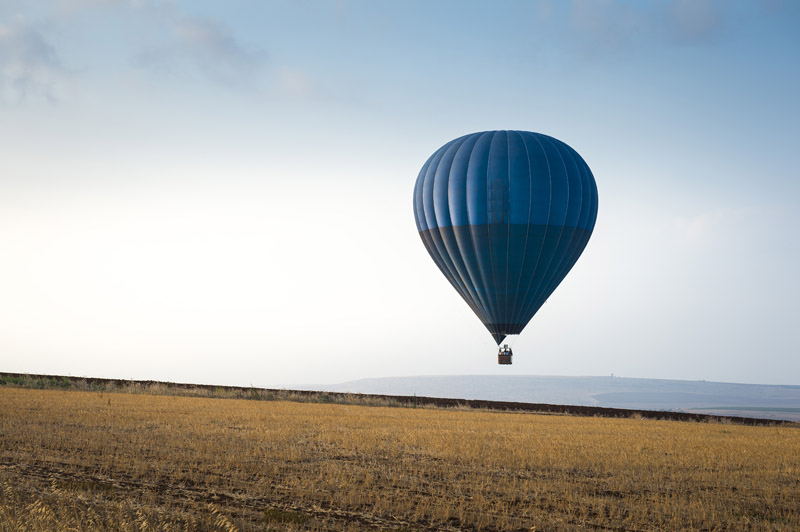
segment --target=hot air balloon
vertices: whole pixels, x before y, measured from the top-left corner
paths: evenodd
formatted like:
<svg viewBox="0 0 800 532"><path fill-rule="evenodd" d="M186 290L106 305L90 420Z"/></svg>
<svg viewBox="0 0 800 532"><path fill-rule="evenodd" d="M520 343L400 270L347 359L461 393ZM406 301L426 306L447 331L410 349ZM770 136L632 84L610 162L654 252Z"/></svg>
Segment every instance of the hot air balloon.
<svg viewBox="0 0 800 532"><path fill-rule="evenodd" d="M421 169L414 188L414 212L417 228L425 247L440 270L483 323L499 346L507 336L520 333L571 269L586 246L595 225L598 202L596 183L588 166L578 153L566 144L550 136L526 131L488 131L465 135L446 144L433 153ZM511 351L507 345L499 349L498 363L511 364Z"/></svg>

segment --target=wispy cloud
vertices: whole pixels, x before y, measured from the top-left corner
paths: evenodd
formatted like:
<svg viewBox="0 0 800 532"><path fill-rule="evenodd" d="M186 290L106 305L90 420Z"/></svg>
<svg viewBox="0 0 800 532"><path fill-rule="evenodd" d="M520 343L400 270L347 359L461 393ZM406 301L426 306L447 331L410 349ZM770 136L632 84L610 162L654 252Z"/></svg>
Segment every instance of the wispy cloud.
<svg viewBox="0 0 800 532"><path fill-rule="evenodd" d="M266 57L262 51L248 47L227 24L217 18L196 16L172 2L161 3L150 0L45 0L35 11L36 15L31 20L19 15L11 21L0 20L0 98L7 101L21 101L35 96L53 100L66 72L60 51L46 36L42 27L70 37L72 28L90 15L111 19L126 16L131 24L147 30L120 37L134 38L129 44L135 51L132 56L117 58L119 64L139 68L156 75L194 80L231 88L250 88L256 86ZM24 1L9 0L13 3L4 10L11 13L27 13L32 11Z"/></svg>
<svg viewBox="0 0 800 532"><path fill-rule="evenodd" d="M17 17L13 24L8 25L0 24L0 100L9 103L19 103L32 98L43 98L50 101L56 101L56 82L66 73L55 49L48 41L43 34L23 17Z"/></svg>
<svg viewBox="0 0 800 532"><path fill-rule="evenodd" d="M722 209L718 209L700 213L691 216L678 217L675 221L675 228L678 235L682 240L693 245L703 246L707 244L715 238L720 228L723 224L726 218L726 212Z"/></svg>
<svg viewBox="0 0 800 532"><path fill-rule="evenodd" d="M671 0L659 3L639 2L624 2L617 0L573 0L569 6L567 28L569 37L585 55L594 56L633 49L648 40L660 40L667 43L685 45L701 45L712 41L726 29L731 14L738 7L718 0Z"/></svg>
<svg viewBox="0 0 800 532"><path fill-rule="evenodd" d="M299 70L293 69L287 67L283 67L278 70L278 88L284 94L294 97L310 97L319 95L320 89L308 74Z"/></svg>
<svg viewBox="0 0 800 532"><path fill-rule="evenodd" d="M571 31L576 42L582 43L584 52L591 55L613 52L628 46L635 37L650 24L646 14L634 5L625 4L612 0L573 0L569 14L569 22Z"/></svg>
<svg viewBox="0 0 800 532"><path fill-rule="evenodd" d="M136 64L149 70L161 74L167 73L181 77L199 77L227 87L238 88L247 88L256 84L259 71L265 60L265 53L248 50L224 24L216 20L189 16L182 13L170 26L169 38L166 42L149 48L138 55L135 60Z"/></svg>
<svg viewBox="0 0 800 532"><path fill-rule="evenodd" d="M724 27L724 10L716 0L675 0L667 7L666 31L672 39L685 44L695 44L704 42L712 38Z"/></svg>
<svg viewBox="0 0 800 532"><path fill-rule="evenodd" d="M131 5L136 6L145 4L145 0L54 0L53 3L56 10L61 12L80 11L101 7L120 5Z"/></svg>
<svg viewBox="0 0 800 532"><path fill-rule="evenodd" d="M738 232L743 226L753 226L753 220L762 220L765 214L756 207L752 206L742 206L738 207L720 207L691 215L676 217L674 225L676 235L685 243L693 246L702 247L708 246L720 238L723 233L730 233L734 227Z"/></svg>

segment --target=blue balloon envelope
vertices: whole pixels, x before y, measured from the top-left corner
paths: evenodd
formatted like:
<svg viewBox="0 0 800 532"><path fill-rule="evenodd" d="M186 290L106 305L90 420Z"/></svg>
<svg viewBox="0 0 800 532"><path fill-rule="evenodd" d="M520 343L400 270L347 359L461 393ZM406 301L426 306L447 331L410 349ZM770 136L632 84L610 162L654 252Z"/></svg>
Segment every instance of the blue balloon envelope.
<svg viewBox="0 0 800 532"><path fill-rule="evenodd" d="M584 249L593 231L597 214L598 198L595 180L586 162L567 144L543 134L520 131L489 131L466 135L444 145L429 158L420 171L414 189L414 213L418 231L427 250L443 274L484 324L499 345L506 336L519 334L571 269Z"/></svg>

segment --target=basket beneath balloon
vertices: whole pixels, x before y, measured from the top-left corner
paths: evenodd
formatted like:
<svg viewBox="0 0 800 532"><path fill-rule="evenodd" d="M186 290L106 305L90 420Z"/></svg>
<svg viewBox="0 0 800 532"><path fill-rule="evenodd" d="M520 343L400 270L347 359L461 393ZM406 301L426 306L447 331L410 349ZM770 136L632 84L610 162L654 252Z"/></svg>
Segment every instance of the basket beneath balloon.
<svg viewBox="0 0 800 532"><path fill-rule="evenodd" d="M502 348L499 349L498 354L498 364L503 365L512 365L512 357L513 353L510 347L505 343Z"/></svg>

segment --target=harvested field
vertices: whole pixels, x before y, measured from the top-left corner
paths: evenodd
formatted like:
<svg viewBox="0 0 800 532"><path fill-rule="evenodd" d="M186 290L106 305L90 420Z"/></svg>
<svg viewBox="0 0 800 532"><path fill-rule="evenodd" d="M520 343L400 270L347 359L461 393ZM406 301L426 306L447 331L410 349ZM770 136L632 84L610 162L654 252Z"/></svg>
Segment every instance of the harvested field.
<svg viewBox="0 0 800 532"><path fill-rule="evenodd" d="M0 388L0 530L384 530L389 531L576 530L654 531L659 530L800 530L800 431L794 426L761 426L460 410L400 408L95 392Z"/></svg>
<svg viewBox="0 0 800 532"><path fill-rule="evenodd" d="M96 378L55 375L37 375L0 372L0 385L26 388L74 390L126 393L262 400L283 400L295 402L330 403L366 406L391 406L453 408L560 414L594 417L607 417L638 418L681 421L716 422L752 425L769 425L800 426L792 421L732 415L705 414L675 411L631 409L589 406L432 397L330 392L306 390L269 389L252 387L224 386L168 382Z"/></svg>

